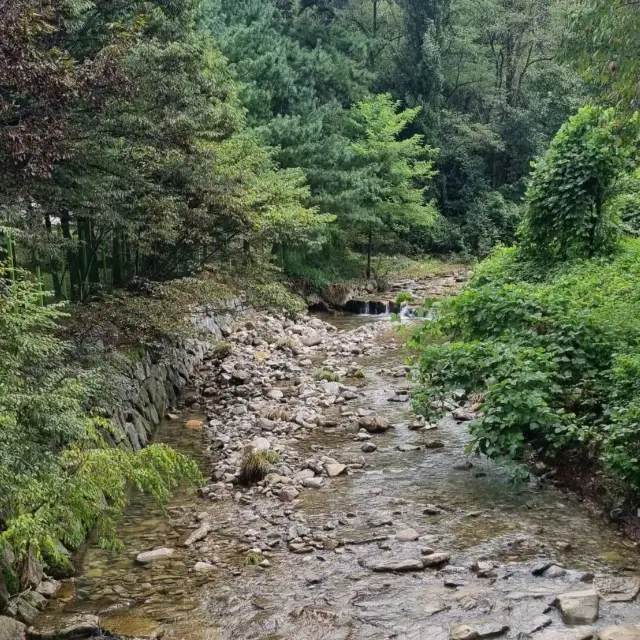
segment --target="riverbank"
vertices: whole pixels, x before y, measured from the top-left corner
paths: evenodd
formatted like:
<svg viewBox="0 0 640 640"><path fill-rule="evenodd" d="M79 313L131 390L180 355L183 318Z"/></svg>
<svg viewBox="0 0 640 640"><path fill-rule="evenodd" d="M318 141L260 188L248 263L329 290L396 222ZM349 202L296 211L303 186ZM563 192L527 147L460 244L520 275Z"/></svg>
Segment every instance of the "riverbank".
<svg viewBox="0 0 640 640"><path fill-rule="evenodd" d="M537 639L587 637L614 623L640 624L636 556L613 531L584 511L574 498L547 487L515 490L503 470L484 460L468 459L463 450L468 440L461 408L437 424L426 424L411 414L401 336L390 323L355 317L336 329L316 317L293 320L256 315L229 336L230 350L206 360L176 419L163 421L158 438L197 455L212 480L195 496L187 492L170 504L167 521L144 500L136 502L119 528L128 552L118 555L89 546L77 578L67 583L56 604L38 623L42 627L61 624L75 615L92 615L104 630L123 637L211 638L468 638L533 636ZM238 480L246 454L257 450L278 452L265 479L245 487Z"/></svg>

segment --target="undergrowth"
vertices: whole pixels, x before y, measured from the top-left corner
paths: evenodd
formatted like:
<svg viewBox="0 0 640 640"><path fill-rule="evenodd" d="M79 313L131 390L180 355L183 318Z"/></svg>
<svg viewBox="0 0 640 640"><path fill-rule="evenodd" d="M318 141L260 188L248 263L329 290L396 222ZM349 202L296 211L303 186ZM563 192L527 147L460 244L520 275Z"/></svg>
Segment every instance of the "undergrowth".
<svg viewBox="0 0 640 640"><path fill-rule="evenodd" d="M413 346L419 348L420 370L415 400L418 410L427 416L435 411L433 403L461 390L466 394L481 393L479 416L471 425L472 449L489 456L525 460L532 457L557 458L566 450L581 449L598 458L602 466L634 492L640 490L640 276L640 240L627 240L612 257L577 261L569 265L560 265L543 275L537 266L519 258L517 248L501 249L479 267L461 294L441 303L437 323L426 323L413 340Z"/></svg>

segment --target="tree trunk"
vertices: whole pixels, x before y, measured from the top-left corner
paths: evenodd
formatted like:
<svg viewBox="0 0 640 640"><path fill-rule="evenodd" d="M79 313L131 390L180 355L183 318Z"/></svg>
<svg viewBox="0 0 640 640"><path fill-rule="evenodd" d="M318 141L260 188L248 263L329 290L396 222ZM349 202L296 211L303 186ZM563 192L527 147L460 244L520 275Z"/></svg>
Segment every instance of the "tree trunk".
<svg viewBox="0 0 640 640"><path fill-rule="evenodd" d="M89 218L87 222L87 234L89 263L89 275L88 273L89 280L92 285L99 285L100 283L99 249L98 242L94 230L94 226Z"/></svg>
<svg viewBox="0 0 640 640"><path fill-rule="evenodd" d="M113 231L112 256L112 277L113 285L116 289L122 287L124 283L122 264L122 246L120 232L116 230Z"/></svg>
<svg viewBox="0 0 640 640"><path fill-rule="evenodd" d="M62 232L64 238L69 245L66 252L67 266L69 272L70 282L70 286L69 299L73 301L79 300L80 296L80 280L77 255L77 247L74 248L72 243L73 239L71 234L70 225L70 218L69 213L65 211L60 215Z"/></svg>
<svg viewBox="0 0 640 640"><path fill-rule="evenodd" d="M58 270L58 259L53 259L49 266L52 277L55 301L63 300L62 284ZM46 213L44 217L46 230L50 235L53 233L50 215Z"/></svg>

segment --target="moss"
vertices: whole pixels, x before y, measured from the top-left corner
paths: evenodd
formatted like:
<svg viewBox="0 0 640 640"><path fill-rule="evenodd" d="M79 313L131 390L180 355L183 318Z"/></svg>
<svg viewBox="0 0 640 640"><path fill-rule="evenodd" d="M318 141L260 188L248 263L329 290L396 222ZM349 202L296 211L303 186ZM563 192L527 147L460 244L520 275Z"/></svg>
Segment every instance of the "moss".
<svg viewBox="0 0 640 640"><path fill-rule="evenodd" d="M250 552L245 556L244 566L254 566L259 564L265 560L264 556L262 554L255 552Z"/></svg>
<svg viewBox="0 0 640 640"><path fill-rule="evenodd" d="M5 566L1 568L7 589L10 595L14 595L20 592L20 582L17 574L11 567Z"/></svg>
<svg viewBox="0 0 640 640"><path fill-rule="evenodd" d="M338 382L340 378L336 373L326 368L321 368L316 370L315 375L315 379L321 381Z"/></svg>
<svg viewBox="0 0 640 640"><path fill-rule="evenodd" d="M348 377L359 379L361 379L365 378L365 375L363 369L359 369L349 375Z"/></svg>

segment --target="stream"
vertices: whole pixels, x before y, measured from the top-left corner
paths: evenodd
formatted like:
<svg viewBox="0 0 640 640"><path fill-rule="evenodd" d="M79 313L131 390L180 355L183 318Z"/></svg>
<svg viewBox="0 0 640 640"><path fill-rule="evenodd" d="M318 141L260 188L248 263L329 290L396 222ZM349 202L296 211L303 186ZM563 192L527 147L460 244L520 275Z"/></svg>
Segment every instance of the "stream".
<svg viewBox="0 0 640 640"><path fill-rule="evenodd" d="M82 552L76 577L65 584L38 624L78 614L96 614L106 636L190 640L263 639L401 639L464 640L491 637L555 640L591 637L595 629L614 624L640 624L638 557L632 546L572 497L550 486L515 486L504 469L488 461L466 456L467 424L448 416L435 425L416 425L405 393L411 384L404 375L403 337L387 318L326 317L302 328L322 335L322 342L299 348L274 350L272 341L251 338L262 326L255 320L238 336L236 350L252 367L250 380L221 391L209 389L226 371L216 363L204 365L194 391L175 420L163 420L156 439L196 458L207 476L218 473L209 490L180 492L163 513L143 496L137 496L118 526L125 552L109 552L89 544ZM257 487L240 488L226 469L233 467L247 441L266 436L282 455L275 477ZM568 593L595 594L597 611L588 623L573 626L566 610L554 604L558 595ZM320 383L312 375L321 364L333 370L359 369L364 377L341 377L341 383ZM301 411L309 406L321 420L274 418L273 404ZM370 435L358 427L366 416L386 417L393 427ZM138 554L157 548L172 549L172 556L150 563L135 562ZM204 524L212 525L201 540L183 547L184 538ZM336 477L326 477L333 464L346 467ZM206 421L201 429L184 429L187 421ZM257 429L255 418L267 409L271 411ZM300 480L300 469L320 482ZM251 553L259 554L257 565L247 565ZM297 330L283 323L289 336ZM268 317L263 327L275 326ZM370 442L376 450L364 452Z"/></svg>

